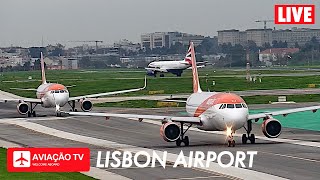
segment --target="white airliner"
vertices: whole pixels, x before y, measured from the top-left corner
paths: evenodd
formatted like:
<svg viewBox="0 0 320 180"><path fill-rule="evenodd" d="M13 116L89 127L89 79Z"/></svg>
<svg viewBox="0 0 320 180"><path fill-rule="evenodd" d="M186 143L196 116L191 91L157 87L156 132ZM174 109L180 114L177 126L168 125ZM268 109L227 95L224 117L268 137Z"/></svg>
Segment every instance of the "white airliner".
<svg viewBox="0 0 320 180"><path fill-rule="evenodd" d="M183 71L183 70L188 69L192 66L191 59L191 53L189 50L188 53L186 55L184 60L178 61L155 61L150 63L147 68L145 68L147 71L147 75L156 77L157 73L160 73L160 77L164 77L164 73L170 73L174 74L179 77L180 77ZM197 63L202 65L197 67L204 67L204 63L206 62L201 62L200 64L199 62Z"/></svg>
<svg viewBox="0 0 320 180"><path fill-rule="evenodd" d="M233 93L219 92L203 92L200 87L199 82L194 50L193 43L191 43L189 49L191 53L193 80L193 89L194 93L190 95L186 102L186 111L192 117L182 117L150 115L128 114L122 114L83 112L63 112L71 115L75 115L108 117L116 117L142 120L145 119L161 120L163 124L160 129L160 134L165 141L171 142L175 142L178 147L183 142L185 146L189 146L189 137L184 135L193 124L198 128L205 131L225 131L228 139L228 146L235 146L233 135L237 129L245 128L247 133L242 135L242 143L246 144L249 139L251 143L255 143L255 135L251 133L253 120L257 122L259 119L263 119L262 130L265 136L269 138L275 138L280 135L282 127L279 121L271 117L274 115L285 115L292 113L305 111L309 110L315 112L320 106L316 106L284 110L272 112L255 114L249 114L247 105L241 97ZM184 125L187 125L187 129L184 131Z"/></svg>
<svg viewBox="0 0 320 180"><path fill-rule="evenodd" d="M111 95L133 92L145 89L146 85L146 78L144 87L140 88L125 90L95 94L79 96L75 97L69 97L69 92L67 89L67 87L61 84L53 83L47 83L45 75L44 62L42 52L41 55L41 62L42 80L42 84L36 89L31 89L11 88L14 89L23 90L36 91L36 95L37 99L30 98L16 99L0 99L0 102L15 102L20 103L17 105L17 109L20 114L24 115L28 114L28 117L36 117L36 112L34 111L35 107L39 104L45 108L49 108L56 107L57 117L61 115L58 110L62 107L68 103L71 107L73 112L78 110L75 107L75 103L77 100L80 104L82 110L86 112L91 111L92 107L92 102L88 98L94 98Z"/></svg>

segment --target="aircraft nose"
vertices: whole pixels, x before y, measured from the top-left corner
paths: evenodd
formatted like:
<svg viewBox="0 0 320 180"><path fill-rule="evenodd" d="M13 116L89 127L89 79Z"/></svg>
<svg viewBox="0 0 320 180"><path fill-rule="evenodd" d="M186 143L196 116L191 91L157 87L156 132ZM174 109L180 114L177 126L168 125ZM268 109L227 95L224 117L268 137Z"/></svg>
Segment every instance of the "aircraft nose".
<svg viewBox="0 0 320 180"><path fill-rule="evenodd" d="M237 112L229 113L227 114L224 119L225 123L225 125L229 127L233 127L234 130L241 128L246 123L247 119L247 112L245 111L235 111Z"/></svg>
<svg viewBox="0 0 320 180"><path fill-rule="evenodd" d="M68 101L69 97L68 93L60 93L60 94L55 96L55 104L60 106L61 107L65 105Z"/></svg>

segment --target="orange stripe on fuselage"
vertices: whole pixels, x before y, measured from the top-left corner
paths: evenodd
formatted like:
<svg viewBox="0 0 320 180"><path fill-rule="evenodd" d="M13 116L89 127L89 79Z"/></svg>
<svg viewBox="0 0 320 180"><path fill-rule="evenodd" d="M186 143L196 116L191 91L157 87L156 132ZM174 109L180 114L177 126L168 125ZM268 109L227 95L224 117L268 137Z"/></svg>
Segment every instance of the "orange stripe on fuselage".
<svg viewBox="0 0 320 180"><path fill-rule="evenodd" d="M199 105L194 114L194 117L198 117L199 116L211 107L217 104L235 104L244 103L245 101L239 96L235 94L229 93L219 93L214 95L213 95L208 98L203 102Z"/></svg>
<svg viewBox="0 0 320 180"><path fill-rule="evenodd" d="M40 86L44 86L42 91L38 91L37 94L37 98L39 98L39 99L43 97L46 93L50 91L61 90L66 90L68 89L64 86L60 84L44 84Z"/></svg>
<svg viewBox="0 0 320 180"><path fill-rule="evenodd" d="M55 90L66 90L66 87L60 84L53 84L49 86L48 86L46 90L48 91Z"/></svg>

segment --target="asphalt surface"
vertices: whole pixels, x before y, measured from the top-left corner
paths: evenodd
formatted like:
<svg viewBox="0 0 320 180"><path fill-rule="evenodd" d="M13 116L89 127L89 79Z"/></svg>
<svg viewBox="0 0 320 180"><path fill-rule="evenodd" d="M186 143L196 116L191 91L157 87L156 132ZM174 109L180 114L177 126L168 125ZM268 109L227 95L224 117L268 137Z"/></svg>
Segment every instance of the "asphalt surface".
<svg viewBox="0 0 320 180"><path fill-rule="evenodd" d="M204 151L202 152L214 151L217 153L227 150L234 153L237 151L258 151L258 155L255 156L252 170L274 175L290 179L320 179L320 148L293 144L268 141L260 139L256 139L256 144L241 144L241 137L235 137L237 144L233 149L226 146L225 136L203 132L189 130L187 134L190 139L190 146L177 148L174 143L165 142L160 138L159 131L159 126L144 122L140 123L136 121L119 118L114 118L107 120L103 118L87 117L69 117L65 119L56 119L54 109L44 109L38 106L36 110L39 117L27 121L63 131L81 135L115 142L123 144L163 151L167 151L178 155L181 149L186 155L191 151ZM9 119L20 118L25 116L18 115L16 109L16 104L5 103L0 103L0 139L12 142L29 147L89 147L91 150L91 165L96 166L97 151L113 151L118 149L112 146L108 147L94 146L90 142L84 143L63 139L26 129L19 126L4 123ZM194 168L182 168L184 167L173 168L169 164L165 170L161 167L151 168L109 168L105 170L133 179L179 179L183 178L192 179L236 179L226 175ZM94 111L126 113L155 114L165 114L180 115L184 108L144 109L95 108ZM279 138L284 138L293 139L310 142L320 142L320 132L285 128ZM254 124L254 133L259 136L263 136L260 125ZM236 133L241 135L244 131L241 130ZM41 117L50 117L45 120ZM246 159L245 164L249 164ZM143 158L139 161L145 161Z"/></svg>

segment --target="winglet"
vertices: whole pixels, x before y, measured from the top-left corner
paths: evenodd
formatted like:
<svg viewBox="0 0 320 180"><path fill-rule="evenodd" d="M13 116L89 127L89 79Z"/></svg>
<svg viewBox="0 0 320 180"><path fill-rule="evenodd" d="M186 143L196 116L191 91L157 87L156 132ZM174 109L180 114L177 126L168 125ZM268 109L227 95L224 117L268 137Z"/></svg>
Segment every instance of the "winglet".
<svg viewBox="0 0 320 180"><path fill-rule="evenodd" d="M190 48L188 49L191 49L191 58L192 66L193 82L193 92L196 93L201 93L202 91L200 87L198 74L196 60L194 46L193 42L190 42Z"/></svg>
<svg viewBox="0 0 320 180"><path fill-rule="evenodd" d="M43 57L43 53L41 51L41 56L40 60L41 66L42 80L42 84L46 84L47 82L46 81L45 72L44 61Z"/></svg>

